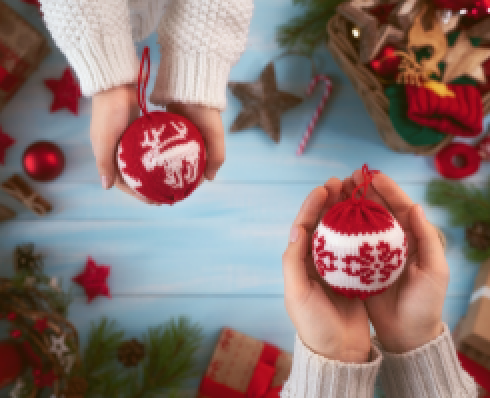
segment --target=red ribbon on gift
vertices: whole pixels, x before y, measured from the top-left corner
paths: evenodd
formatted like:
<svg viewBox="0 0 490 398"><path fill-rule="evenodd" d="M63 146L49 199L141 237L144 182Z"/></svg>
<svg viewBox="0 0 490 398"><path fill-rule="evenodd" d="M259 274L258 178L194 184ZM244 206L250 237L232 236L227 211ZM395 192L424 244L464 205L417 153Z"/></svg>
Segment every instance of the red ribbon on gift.
<svg viewBox="0 0 490 398"><path fill-rule="evenodd" d="M283 386L271 388L270 385L274 377L275 371L275 364L280 352L278 348L265 342L258 363L255 368L250 382L246 392L244 393L239 392L229 387L219 383L207 376L203 377L199 390L200 394L215 398L279 398L279 394Z"/></svg>
<svg viewBox="0 0 490 398"><path fill-rule="evenodd" d="M462 353L458 351L457 355L462 366L465 371L471 375L477 384L478 384L486 390L490 392L490 370L488 370L484 367L466 356Z"/></svg>

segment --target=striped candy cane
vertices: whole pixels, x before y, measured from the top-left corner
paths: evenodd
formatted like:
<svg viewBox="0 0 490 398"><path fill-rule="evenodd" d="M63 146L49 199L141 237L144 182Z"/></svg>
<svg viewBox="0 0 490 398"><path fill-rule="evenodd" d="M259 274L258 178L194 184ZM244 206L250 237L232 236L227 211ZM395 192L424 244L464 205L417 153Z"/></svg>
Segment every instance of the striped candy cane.
<svg viewBox="0 0 490 398"><path fill-rule="evenodd" d="M332 82L327 76L323 75L317 75L310 83L307 90L307 95L311 95L313 90L320 80L325 83L325 91L322 97L322 99L315 112L313 117L308 126L307 130L304 134L296 153L298 156L302 154L307 144L318 121L318 119L325 106L326 102L330 95L332 87Z"/></svg>

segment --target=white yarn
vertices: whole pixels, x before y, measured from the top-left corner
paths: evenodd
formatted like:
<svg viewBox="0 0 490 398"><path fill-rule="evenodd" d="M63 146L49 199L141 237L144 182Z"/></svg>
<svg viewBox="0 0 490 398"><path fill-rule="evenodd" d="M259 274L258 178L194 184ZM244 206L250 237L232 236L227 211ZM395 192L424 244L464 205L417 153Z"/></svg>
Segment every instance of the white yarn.
<svg viewBox="0 0 490 398"><path fill-rule="evenodd" d="M40 0L44 19L53 38L78 76L83 94L88 96L121 84L137 82L139 62L133 40L141 40L152 32L160 20L158 31L165 71L159 73L163 77L156 82L168 81L159 85L152 101L159 104L175 101L197 103L222 109L225 105L226 84L231 66L244 50L253 8L253 0Z"/></svg>

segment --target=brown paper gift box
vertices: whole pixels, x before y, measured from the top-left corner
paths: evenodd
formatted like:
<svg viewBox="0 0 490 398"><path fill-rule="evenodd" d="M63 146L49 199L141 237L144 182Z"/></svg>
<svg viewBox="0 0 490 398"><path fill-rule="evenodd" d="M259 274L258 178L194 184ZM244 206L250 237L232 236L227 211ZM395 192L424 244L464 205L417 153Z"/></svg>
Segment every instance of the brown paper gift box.
<svg viewBox="0 0 490 398"><path fill-rule="evenodd" d="M50 51L47 41L43 35L35 29L24 19L2 1L0 0L0 111L10 99L18 90L26 80L35 70Z"/></svg>
<svg viewBox="0 0 490 398"><path fill-rule="evenodd" d="M248 336L229 328L223 328L203 380L209 378L214 382L221 384L241 394L245 394L252 378L253 374L265 345L265 343ZM292 354L279 350L279 354L275 362L275 373L270 386L275 387L282 386L289 376L292 364ZM222 398L216 396L204 395L200 389L197 396L199 398Z"/></svg>
<svg viewBox="0 0 490 398"><path fill-rule="evenodd" d="M454 331L453 335L457 349L463 353L469 358L490 370L490 298L485 296L490 292L490 259L487 259L480 267L480 269L475 280L474 289L466 315L460 321Z"/></svg>

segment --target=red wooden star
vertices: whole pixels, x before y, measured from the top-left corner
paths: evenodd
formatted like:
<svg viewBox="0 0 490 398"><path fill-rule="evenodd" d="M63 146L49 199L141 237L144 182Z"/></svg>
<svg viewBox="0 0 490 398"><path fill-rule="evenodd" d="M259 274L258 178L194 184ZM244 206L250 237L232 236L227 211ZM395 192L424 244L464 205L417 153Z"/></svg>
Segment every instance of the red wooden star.
<svg viewBox="0 0 490 398"><path fill-rule="evenodd" d="M78 115L79 100L82 95L79 85L75 79L72 71L70 68L66 68L63 73L62 77L58 80L54 79L44 79L45 85L54 93L54 98L49 112L54 112L64 108L70 110L73 114Z"/></svg>
<svg viewBox="0 0 490 398"><path fill-rule="evenodd" d="M47 323L47 319L45 316L44 318L36 320L34 327L38 332L42 334L47 327L48 327Z"/></svg>
<svg viewBox="0 0 490 398"><path fill-rule="evenodd" d="M91 257L88 257L84 271L71 279L76 283L83 287L87 296L89 304L96 296L104 295L110 298L111 297L107 282L111 267L103 265L97 265Z"/></svg>
<svg viewBox="0 0 490 398"><path fill-rule="evenodd" d="M0 129L0 162L1 164L5 164L5 154L7 149L15 143L15 140L8 135L2 131L1 126Z"/></svg>

